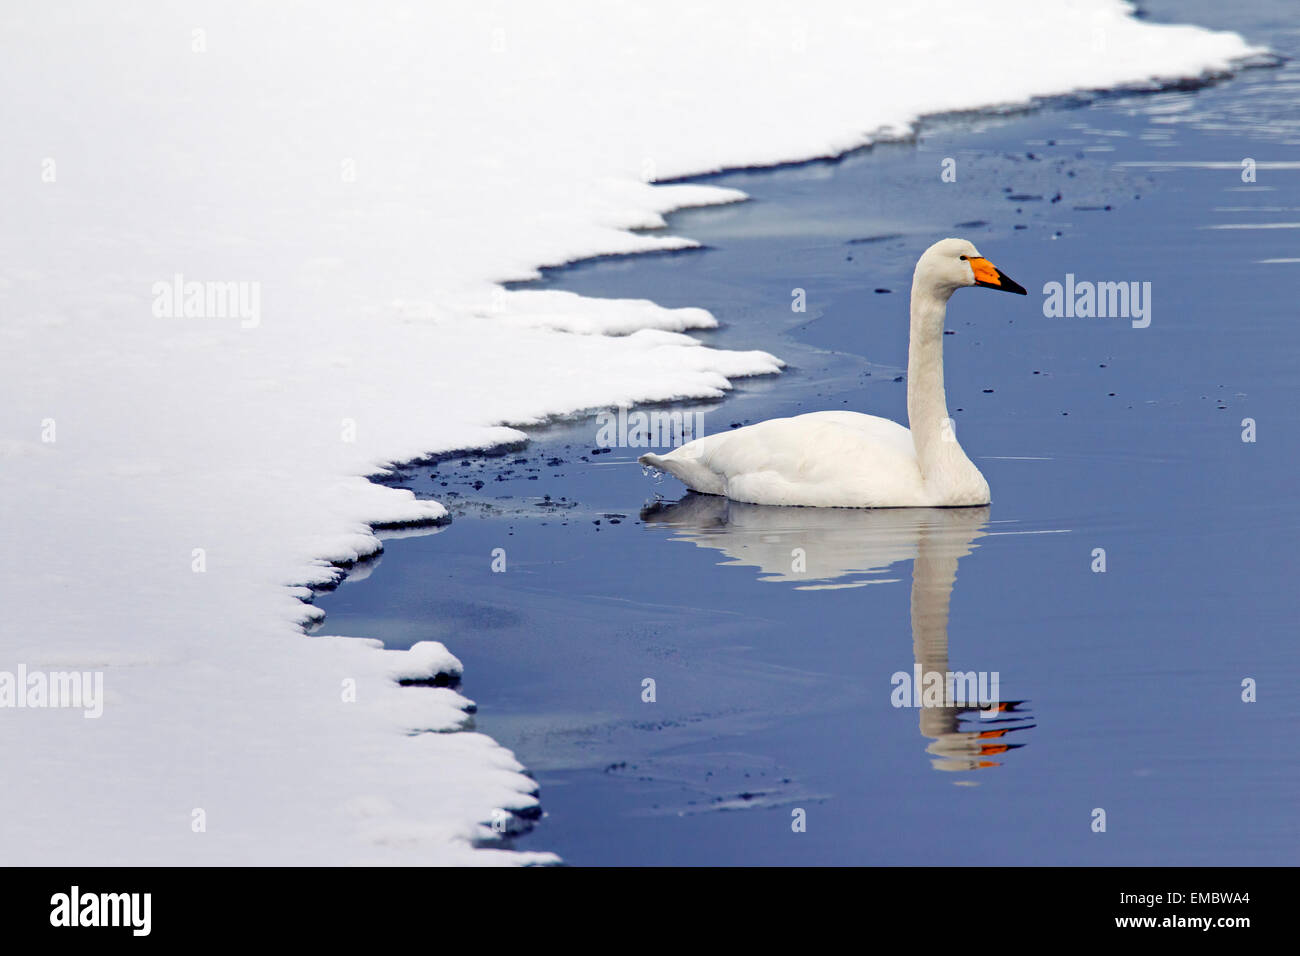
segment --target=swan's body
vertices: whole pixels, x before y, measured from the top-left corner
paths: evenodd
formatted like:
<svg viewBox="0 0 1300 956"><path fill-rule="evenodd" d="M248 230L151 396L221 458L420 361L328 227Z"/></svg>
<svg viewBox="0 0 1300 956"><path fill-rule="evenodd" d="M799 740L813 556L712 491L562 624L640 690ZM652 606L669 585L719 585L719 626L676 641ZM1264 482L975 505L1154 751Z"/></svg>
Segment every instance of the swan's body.
<svg viewBox="0 0 1300 956"><path fill-rule="evenodd" d="M907 397L910 429L884 418L846 411L825 411L772 420L695 440L664 455L644 454L639 461L673 474L694 491L757 504L827 507L938 507L986 505L990 500L989 485L958 444L946 406L942 358L943 332L948 297L958 288L977 284L1024 294L1024 290L983 259L969 241L948 238L931 246L918 260L912 284Z"/></svg>

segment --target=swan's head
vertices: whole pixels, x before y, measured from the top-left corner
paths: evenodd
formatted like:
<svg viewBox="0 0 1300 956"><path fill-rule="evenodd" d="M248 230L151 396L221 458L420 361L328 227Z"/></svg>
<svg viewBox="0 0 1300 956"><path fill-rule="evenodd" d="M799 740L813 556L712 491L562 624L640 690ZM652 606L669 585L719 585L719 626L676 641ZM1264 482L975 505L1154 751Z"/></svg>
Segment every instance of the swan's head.
<svg viewBox="0 0 1300 956"><path fill-rule="evenodd" d="M924 252L918 261L914 278L914 286L927 288L944 298L960 287L977 285L1023 295L1028 294L1024 288L1004 274L980 254L972 242L963 239L949 238L935 243Z"/></svg>

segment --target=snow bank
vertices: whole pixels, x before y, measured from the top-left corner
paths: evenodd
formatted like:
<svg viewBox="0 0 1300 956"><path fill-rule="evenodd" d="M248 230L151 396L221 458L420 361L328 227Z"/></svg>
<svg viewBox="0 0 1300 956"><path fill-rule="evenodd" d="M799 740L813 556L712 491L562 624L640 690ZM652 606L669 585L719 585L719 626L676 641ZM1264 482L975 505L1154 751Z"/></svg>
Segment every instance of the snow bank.
<svg viewBox="0 0 1300 956"><path fill-rule="evenodd" d="M325 584L379 546L371 526L436 520L443 508L361 479L385 462L521 438L514 426L589 407L724 393L733 377L777 371L771 355L706 349L684 333L714 324L704 311L500 288L581 256L684 248L689 241L651 232L673 207L741 199L729 189L648 180L842 152L928 112L1020 101L1031 95L1224 70L1248 49L1235 35L1137 22L1114 0L867 3L858 0L618 3L222 3L12 5L0 17L3 224L0 228L0 503L10 558L0 573L4 636L0 670L103 672L103 716L87 720L78 709L0 708L0 744L9 768L0 795L0 840L7 864L520 863L551 858L475 847L492 836L493 811L535 809L534 786L510 753L465 727L469 702L452 688L398 684L460 667L440 644L397 655L371 641L304 637L306 585Z"/></svg>

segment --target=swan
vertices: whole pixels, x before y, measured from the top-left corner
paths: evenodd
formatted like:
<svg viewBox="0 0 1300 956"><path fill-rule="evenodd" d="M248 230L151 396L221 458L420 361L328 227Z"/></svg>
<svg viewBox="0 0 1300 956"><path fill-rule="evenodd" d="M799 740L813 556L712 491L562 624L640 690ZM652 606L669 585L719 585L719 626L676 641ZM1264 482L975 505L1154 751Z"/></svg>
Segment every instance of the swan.
<svg viewBox="0 0 1300 956"><path fill-rule="evenodd" d="M943 332L948 299L958 288L975 285L1025 295L1027 291L996 268L967 239L947 238L933 244L919 258L912 279L907 398L909 428L880 417L842 410L817 412L765 421L724 433L699 438L663 455L643 454L639 462L674 475L694 491L754 504L852 508L981 506L990 503L989 484L957 443L946 405L942 358Z"/></svg>

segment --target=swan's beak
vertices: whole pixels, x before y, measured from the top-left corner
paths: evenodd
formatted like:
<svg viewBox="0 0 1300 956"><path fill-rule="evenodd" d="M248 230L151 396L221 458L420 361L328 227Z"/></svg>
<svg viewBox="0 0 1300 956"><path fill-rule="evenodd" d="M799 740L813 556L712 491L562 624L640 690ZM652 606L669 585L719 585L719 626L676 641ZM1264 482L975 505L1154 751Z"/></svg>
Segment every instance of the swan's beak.
<svg viewBox="0 0 1300 956"><path fill-rule="evenodd" d="M973 271L976 284L982 286L1023 295L1027 295L1027 291L1017 283L1001 272L987 259L979 257L971 257L967 260Z"/></svg>

